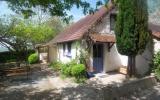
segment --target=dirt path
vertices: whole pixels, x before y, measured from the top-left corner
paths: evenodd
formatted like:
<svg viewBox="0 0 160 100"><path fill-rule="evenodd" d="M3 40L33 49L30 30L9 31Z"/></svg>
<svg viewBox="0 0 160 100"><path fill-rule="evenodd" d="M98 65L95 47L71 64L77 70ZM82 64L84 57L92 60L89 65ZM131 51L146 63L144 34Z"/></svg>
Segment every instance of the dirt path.
<svg viewBox="0 0 160 100"><path fill-rule="evenodd" d="M152 88L147 89L139 91L140 92L136 92L132 94L127 97L121 97L120 100L160 100L160 84L158 84Z"/></svg>
<svg viewBox="0 0 160 100"><path fill-rule="evenodd" d="M100 86L101 84L105 85L109 83L110 83L109 79L116 80L115 82L121 83L121 81L117 81L120 79L123 80L123 76L120 77L120 75L113 75L115 74L106 77L106 76L101 75L102 78L98 80L96 79L98 78L92 79L87 84L83 85L79 85L75 83L70 79L67 79L63 80L54 72L50 69L46 68L43 69L40 69L35 71L30 74L29 78L28 80L26 76L21 76L13 78L7 79L7 81L0 82L0 100L104 100L102 91L96 89L95 90L94 85L98 84L96 85ZM158 85L154 87L149 89L138 91L140 92L134 93L128 97L122 97L118 99L121 100L160 100L160 85ZM111 83L113 83L112 80Z"/></svg>
<svg viewBox="0 0 160 100"><path fill-rule="evenodd" d="M13 77L8 78L0 82L0 100L60 100L60 92L62 88L69 87L73 87L78 85L76 84L69 79L62 80L58 75L57 77L57 73L53 72L52 70L48 68L46 68L42 69L34 70L31 74L30 72L28 79L26 75L19 76Z"/></svg>

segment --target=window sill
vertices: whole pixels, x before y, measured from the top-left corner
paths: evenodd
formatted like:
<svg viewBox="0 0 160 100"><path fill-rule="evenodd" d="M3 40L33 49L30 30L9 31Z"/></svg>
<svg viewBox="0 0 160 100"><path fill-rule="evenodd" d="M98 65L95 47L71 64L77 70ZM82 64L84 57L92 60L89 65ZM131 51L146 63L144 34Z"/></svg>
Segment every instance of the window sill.
<svg viewBox="0 0 160 100"><path fill-rule="evenodd" d="M64 56L69 58L73 58L72 57L71 53L67 53L62 56Z"/></svg>
<svg viewBox="0 0 160 100"><path fill-rule="evenodd" d="M72 57L71 53L67 53L69 54L66 54L66 58L67 57L71 58Z"/></svg>

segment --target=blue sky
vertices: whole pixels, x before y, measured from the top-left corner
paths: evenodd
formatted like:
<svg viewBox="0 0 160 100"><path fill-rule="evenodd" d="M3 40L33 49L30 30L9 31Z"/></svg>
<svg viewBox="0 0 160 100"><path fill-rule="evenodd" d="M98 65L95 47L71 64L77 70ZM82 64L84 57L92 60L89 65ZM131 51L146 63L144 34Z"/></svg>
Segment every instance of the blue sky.
<svg viewBox="0 0 160 100"><path fill-rule="evenodd" d="M73 15L74 19L73 18L74 22L85 16L82 11L81 9L78 9L74 6L71 11L66 12L70 15ZM15 14L14 12L9 9L6 2L2 1L0 1L0 16L6 15ZM154 6L156 6L156 2L155 4L156 0L148 0L150 5L150 7L148 8L157 8ZM96 1L98 0L88 0L86 1L90 3L92 7L95 7L96 5ZM152 9L152 10L153 12L155 9ZM151 9L148 9L150 10L151 10Z"/></svg>
<svg viewBox="0 0 160 100"><path fill-rule="evenodd" d="M73 16L74 19L73 20L75 23L77 21L81 18L85 16L82 11L81 9L78 9L74 6L71 11L66 12L68 13L68 14ZM0 16L2 16L6 15L7 17L7 15L16 14L11 10L9 9L7 3L3 1L0 1ZM90 2L92 7L95 7L96 3L96 0L88 0L86 1ZM8 50L0 45L0 52L4 51Z"/></svg>
<svg viewBox="0 0 160 100"><path fill-rule="evenodd" d="M6 2L2 1L0 1L0 16L6 15L15 14L14 12L9 9ZM66 12L70 15L73 15L74 19L72 20L76 21L83 17L84 15L81 9L78 9L74 6L71 11ZM90 2L91 6L94 7L95 7L96 3L96 0L87 0L87 2Z"/></svg>
<svg viewBox="0 0 160 100"><path fill-rule="evenodd" d="M71 11L66 12L70 15L73 15L74 19L73 20L75 23L77 21L81 18L85 16L84 14L83 16L83 13L81 9L78 9L74 6ZM6 2L0 0L0 16L6 15L15 14L14 12L9 9ZM158 1L156 0L149 0L149 5L150 3L149 10L150 10L154 12L157 8L156 2ZM96 3L97 0L88 0L86 1L90 3L92 7L95 7ZM0 45L0 50L2 48ZM160 18L159 16L158 18Z"/></svg>

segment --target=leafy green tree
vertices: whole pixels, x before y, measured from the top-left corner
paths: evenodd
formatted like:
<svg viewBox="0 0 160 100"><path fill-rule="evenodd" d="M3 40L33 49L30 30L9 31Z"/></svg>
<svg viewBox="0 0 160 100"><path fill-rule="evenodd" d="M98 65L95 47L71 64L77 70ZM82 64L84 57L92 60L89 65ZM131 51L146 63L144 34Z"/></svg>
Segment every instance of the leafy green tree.
<svg viewBox="0 0 160 100"><path fill-rule="evenodd" d="M70 11L73 6L76 6L78 8L82 8L84 14L88 13L92 13L93 12L93 8L91 7L89 2L86 0L3 0L8 2L10 8L17 13L22 13L24 16L26 18L35 14L35 10L34 9L38 7L39 9L40 7L43 12L49 12L50 15L55 16L59 16L65 20L63 21L65 21L69 22L67 21L73 17L69 15L68 15L67 11ZM105 2L105 3L109 0L97 0L96 3L97 6L101 5Z"/></svg>
<svg viewBox="0 0 160 100"><path fill-rule="evenodd" d="M136 70L135 59L137 54L142 54L145 49L148 42L150 35L149 37L148 22L148 17L147 4L146 0L117 0L118 9L119 11L116 24L116 28L115 33L116 33L117 47L120 54L128 56L128 72L129 76L135 75L136 74Z"/></svg>
<svg viewBox="0 0 160 100"><path fill-rule="evenodd" d="M17 56L17 60L18 62L25 59L24 57L26 56L26 55L22 53L27 52L28 49L33 49L34 45L38 43L46 42L53 38L55 34L54 30L48 26L44 25L36 25L32 23L25 23L25 21L15 18L10 18L12 19L6 22L2 21L5 19L1 19L0 38L0 44L7 48L8 48L8 50L16 52Z"/></svg>
<svg viewBox="0 0 160 100"><path fill-rule="evenodd" d="M53 29L51 30L55 30L53 31L57 34L56 35L63 31L67 26L70 26L71 20L70 21L68 24L64 23L59 17L52 17L50 18L43 23L44 24L47 26L48 26Z"/></svg>

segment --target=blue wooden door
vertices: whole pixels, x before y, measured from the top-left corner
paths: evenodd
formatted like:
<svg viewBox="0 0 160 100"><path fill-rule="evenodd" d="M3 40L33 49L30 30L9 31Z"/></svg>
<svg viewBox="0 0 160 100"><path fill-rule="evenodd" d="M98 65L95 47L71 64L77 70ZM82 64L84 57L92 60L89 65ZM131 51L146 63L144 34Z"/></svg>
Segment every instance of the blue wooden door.
<svg viewBox="0 0 160 100"><path fill-rule="evenodd" d="M93 47L93 66L95 70L95 73L98 73L103 72L103 44L94 44Z"/></svg>

